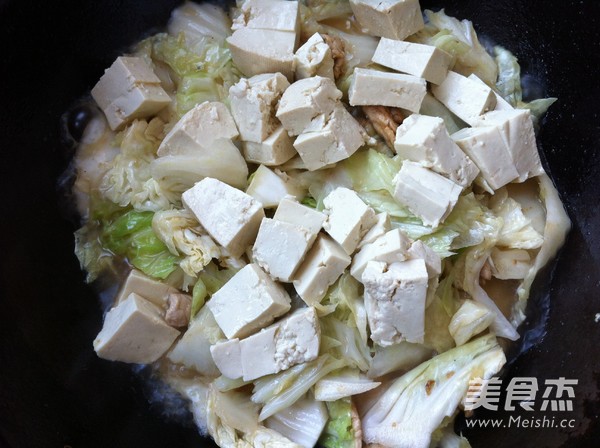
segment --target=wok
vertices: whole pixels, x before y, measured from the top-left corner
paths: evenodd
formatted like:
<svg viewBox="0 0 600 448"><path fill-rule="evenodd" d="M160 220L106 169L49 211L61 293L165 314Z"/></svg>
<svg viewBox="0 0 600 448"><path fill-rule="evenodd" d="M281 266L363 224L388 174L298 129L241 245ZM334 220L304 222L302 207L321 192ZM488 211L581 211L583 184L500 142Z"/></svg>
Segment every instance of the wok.
<svg viewBox="0 0 600 448"><path fill-rule="evenodd" d="M147 383L127 365L99 360L92 351L92 341L101 326L101 310L93 289L85 285L76 259L72 253L76 223L62 199L57 180L72 155L72 144L61 131L60 116L91 88L117 55L136 40L165 23L177 1L87 0L52 2L5 1L0 1L0 126L2 138L0 154L0 319L0 447L173 447L214 446L206 439L201 439L194 428L162 417L160 406L148 404ZM546 94L560 98L548 114L539 137L544 164L556 184L574 224L560 257L537 278L529 305L530 317L520 330L523 337L511 355L513 360L504 372L506 378L518 376L542 379L563 377L578 379L572 412L551 414L575 420L574 428L513 429L468 429L462 418L456 423L476 447L504 447L508 446L567 447L600 446L600 324L594 321L600 310L600 89L600 2L559 0L541 2L510 0L421 1L423 8L445 6L449 14L473 20L480 33L516 52L529 81L527 94L533 97ZM76 138L85 122L85 114L72 113L67 124ZM501 412L477 412L476 416L503 416Z"/></svg>

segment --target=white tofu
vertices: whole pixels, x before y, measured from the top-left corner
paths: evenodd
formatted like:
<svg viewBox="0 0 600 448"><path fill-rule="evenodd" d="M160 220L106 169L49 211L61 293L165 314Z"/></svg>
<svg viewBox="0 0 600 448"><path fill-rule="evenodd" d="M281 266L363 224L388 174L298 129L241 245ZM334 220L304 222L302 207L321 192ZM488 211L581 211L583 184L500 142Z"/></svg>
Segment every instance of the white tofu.
<svg viewBox="0 0 600 448"><path fill-rule="evenodd" d="M496 99L496 105L494 109L497 111L502 110L514 110L514 107L507 101L497 92L492 89L494 95ZM474 73L467 77L469 79L479 83L480 85L487 86L487 84L476 75Z"/></svg>
<svg viewBox="0 0 600 448"><path fill-rule="evenodd" d="M350 4L353 12L360 25L371 35L380 36L392 39L402 40L424 28L424 22L418 0L350 0Z"/></svg>
<svg viewBox="0 0 600 448"><path fill-rule="evenodd" d="M453 134L451 137L479 168L482 177L489 186L494 190L498 189L518 178L519 174L513 162L511 154L507 145L498 127L496 126L484 126L486 127L465 128Z"/></svg>
<svg viewBox="0 0 600 448"><path fill-rule="evenodd" d="M320 329L317 316L313 307L298 310L282 321L245 339L240 342L243 376L244 381L250 381L265 375L277 373L298 364L311 361L317 358L319 352L320 336Z"/></svg>
<svg viewBox="0 0 600 448"><path fill-rule="evenodd" d="M330 115L323 114L316 117L295 140L294 146L309 171L314 171L345 159L355 153L364 143L365 132L363 128L340 102Z"/></svg>
<svg viewBox="0 0 600 448"><path fill-rule="evenodd" d="M426 265L428 275L430 279L438 276L442 273L441 258L437 253L426 244L418 240L413 242L407 253L409 259L423 259Z"/></svg>
<svg viewBox="0 0 600 448"><path fill-rule="evenodd" d="M202 375L209 378L215 378L219 376L220 372L215 363L211 354L210 347L215 344L220 340L224 339L224 334L222 333L209 308L204 306L200 310L190 323L188 328L183 335L169 352L166 357L173 363L177 364L196 371Z"/></svg>
<svg viewBox="0 0 600 448"><path fill-rule="evenodd" d="M296 291L301 298L309 305L317 303L321 301L327 292L328 288L341 276L344 271L351 263L351 259L342 248L342 247L330 238L320 234L300 267L294 277L293 284Z"/></svg>
<svg viewBox="0 0 600 448"><path fill-rule="evenodd" d="M281 98L276 115L290 135L299 135L311 124L312 120L322 114L328 115L332 113L342 96L342 92L338 90L332 79L320 76L316 76L310 78L302 79L295 82L285 91Z"/></svg>
<svg viewBox="0 0 600 448"><path fill-rule="evenodd" d="M290 85L285 76L280 73L268 73L254 76L249 79L243 78L237 83L230 87L229 92L232 114L238 128L242 140L248 142L262 143L280 125L275 116L275 109L282 94Z"/></svg>
<svg viewBox="0 0 600 448"><path fill-rule="evenodd" d="M391 222L388 212L382 212L375 215L376 220L375 223L371 228L364 236L359 243L357 247L359 249L367 244L372 243L391 229Z"/></svg>
<svg viewBox="0 0 600 448"><path fill-rule="evenodd" d="M247 161L258 164L262 164L266 166L278 166L286 162L298 154L293 146L293 142L285 129L281 125L266 139L260 143L244 141L242 144L244 157Z"/></svg>
<svg viewBox="0 0 600 448"><path fill-rule="evenodd" d="M170 294L179 293L177 289L167 284L157 280L152 279L136 269L132 269L125 280L120 289L115 300L116 305L126 300L133 292L161 308L165 308L167 304L167 299Z"/></svg>
<svg viewBox="0 0 600 448"><path fill-rule="evenodd" d="M184 192L182 196L182 202L196 217L200 223L217 242L228 250L232 257L236 258L242 255L247 247L251 245L255 238L262 219L264 215L262 204L249 195L218 180L206 177L192 188Z"/></svg>
<svg viewBox="0 0 600 448"><path fill-rule="evenodd" d="M363 273L369 261L380 261L388 263L407 260L407 251L411 245L411 241L400 229L393 229L382 236L372 243L367 244L354 256L350 271L351 275L359 281L361 281Z"/></svg>
<svg viewBox="0 0 600 448"><path fill-rule="evenodd" d="M472 126L476 123L479 116L489 111L493 111L496 106L496 98L491 88L472 79L466 77L455 72L449 71L445 79L440 85L432 86L432 94L451 111L461 119Z"/></svg>
<svg viewBox="0 0 600 448"><path fill-rule="evenodd" d="M296 33L288 31L269 30L244 27L236 30L227 40L233 61L242 73L248 77L265 73L281 73L289 80L293 79L293 61L296 38ZM270 44L265 45L266 41Z"/></svg>
<svg viewBox="0 0 600 448"><path fill-rule="evenodd" d="M317 76L327 77L334 80L334 62L331 50L319 33L315 33L297 50L294 56L294 67L296 80Z"/></svg>
<svg viewBox="0 0 600 448"><path fill-rule="evenodd" d="M483 115L479 118L475 124L477 126L497 126L508 148L512 158L514 166L519 174L518 181L521 182L544 173L541 163L537 147L534 129L530 111L521 109L516 109L511 111L493 111Z"/></svg>
<svg viewBox="0 0 600 448"><path fill-rule="evenodd" d="M232 379L237 379L243 376L241 357L241 346L238 338L218 342L217 344L211 345L210 352L215 364L223 376Z"/></svg>
<svg viewBox="0 0 600 448"><path fill-rule="evenodd" d="M166 135L158 148L157 155L159 156L187 154L210 153L212 144L218 139L235 139L239 134L236 125L227 107L222 102L211 102L207 101L197 105L185 114Z"/></svg>
<svg viewBox="0 0 600 448"><path fill-rule="evenodd" d="M307 229L311 235L311 244L314 242L326 219L326 215L319 211L310 207L301 204L289 198L284 198L280 203L274 215L273 219L283 222L303 227Z"/></svg>
<svg viewBox="0 0 600 448"><path fill-rule="evenodd" d="M245 0L240 7L240 15L233 19L232 30L236 30L244 27L258 29L275 30L292 32L296 33L299 29L300 18L299 9L299 5L297 1L268 0Z"/></svg>
<svg viewBox="0 0 600 448"><path fill-rule="evenodd" d="M441 84L447 76L449 67L452 61L452 56L436 47L428 45L407 42L382 38L379 43L371 60L376 63L392 69L422 78L434 84Z"/></svg>
<svg viewBox="0 0 600 448"><path fill-rule="evenodd" d="M419 162L437 172L444 175L454 182L464 187L469 186L479 173L479 169L450 137L447 131L442 118L423 115L413 114L407 118L397 129L394 147L397 153L404 159L408 159L415 162Z"/></svg>
<svg viewBox="0 0 600 448"><path fill-rule="evenodd" d="M323 226L325 230L334 240L338 242L347 254L350 255L355 251L361 239L376 222L375 214L372 208L365 204L359 196L352 190L342 187L338 187L326 196L323 201L327 218Z"/></svg>
<svg viewBox="0 0 600 448"><path fill-rule="evenodd" d="M424 78L404 74L384 72L383 71L361 68L355 68L348 92L350 106L365 105L378 105L401 108L414 112L419 111L427 90L427 84Z"/></svg>
<svg viewBox="0 0 600 448"><path fill-rule="evenodd" d="M442 176L414 162L404 161L400 170L394 180L396 187L394 195L395 199L409 208L411 212L421 219L425 225L435 228L449 215L455 205L462 190L461 186Z"/></svg>
<svg viewBox="0 0 600 448"><path fill-rule="evenodd" d="M289 282L304 258L314 240L314 235L305 228L300 226L268 218L263 218L252 252L254 261L274 279L285 282Z"/></svg>
<svg viewBox="0 0 600 448"><path fill-rule="evenodd" d="M103 111L112 130L117 130L136 118L145 118L156 114L166 106L170 104L171 100L169 96L160 85L160 80L154 73L151 67L140 57L122 57L117 58L113 64L105 72L91 92L93 98Z"/></svg>
<svg viewBox="0 0 600 448"><path fill-rule="evenodd" d="M129 363L146 364L156 361L167 351L179 335L179 331L169 326L164 320L161 309L151 303L135 293L131 293L128 298L109 311L105 318L103 327L94 341L94 348L98 356L104 359Z"/></svg>
<svg viewBox="0 0 600 448"><path fill-rule="evenodd" d="M276 284L257 264L248 264L234 275L231 279L214 294L207 304L219 326L228 339L247 336L271 323L274 319L286 313L290 308L290 297L281 285Z"/></svg>
<svg viewBox="0 0 600 448"><path fill-rule="evenodd" d="M266 208L275 208L284 197L289 196L296 198L301 198L304 194L305 190L292 181L286 174L278 170L274 171L261 164L254 174L248 187L246 193L254 198L262 204Z"/></svg>
<svg viewBox="0 0 600 448"><path fill-rule="evenodd" d="M425 307L428 283L428 276L425 261L418 259L393 263L389 265L383 262L373 261L369 262L363 274L362 281L365 287L364 299L371 335L373 342L383 347L392 345L404 341L415 343L423 343L424 337Z"/></svg>
<svg viewBox="0 0 600 448"><path fill-rule="evenodd" d="M277 324L260 331L249 337L244 339L240 342L242 370L244 381L249 381L267 375L275 373L277 369L275 358L276 348L276 335L278 331Z"/></svg>

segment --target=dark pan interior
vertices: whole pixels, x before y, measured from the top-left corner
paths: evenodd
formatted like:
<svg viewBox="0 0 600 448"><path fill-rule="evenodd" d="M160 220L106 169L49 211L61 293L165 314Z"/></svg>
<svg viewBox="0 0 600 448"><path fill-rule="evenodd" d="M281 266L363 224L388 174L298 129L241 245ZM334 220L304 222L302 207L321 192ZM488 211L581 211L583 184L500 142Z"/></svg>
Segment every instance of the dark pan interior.
<svg viewBox="0 0 600 448"><path fill-rule="evenodd" d="M90 344L101 326L101 309L92 289L85 284L72 250L75 226L59 199L57 179L73 153L61 137L59 121L61 114L90 89L108 65L129 44L165 23L177 1L94 0L30 2L0 0L0 126L2 138L0 145L0 302L0 447L185 447L214 445L198 437L195 429L162 419L159 407L149 406L141 379L126 365L98 360ZM573 412L561 416L575 419L575 428L468 430L461 419L457 424L476 447L526 446L547 447L600 446L600 324L593 319L600 310L600 109L600 2L593 0L576 1L468 0L445 2L448 14L473 20L480 33L516 52L535 92L559 97L559 102L552 107L540 135L545 164L560 191L573 221L573 229L558 261L537 280L530 303L531 317L521 330L527 346L532 346L505 370L506 376L536 376L539 380L562 377L579 379ZM442 1L421 1L422 7L441 7ZM70 128L77 133L77 119ZM500 416L500 412L476 415Z"/></svg>

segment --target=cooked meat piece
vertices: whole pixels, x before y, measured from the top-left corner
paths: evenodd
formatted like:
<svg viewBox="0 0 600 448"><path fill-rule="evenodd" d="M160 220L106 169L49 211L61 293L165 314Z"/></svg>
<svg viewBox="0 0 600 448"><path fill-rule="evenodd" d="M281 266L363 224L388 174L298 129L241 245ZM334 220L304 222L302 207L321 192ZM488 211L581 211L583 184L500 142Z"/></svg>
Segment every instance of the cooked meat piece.
<svg viewBox="0 0 600 448"><path fill-rule="evenodd" d="M393 149L398 123L393 118L390 108L383 106L363 106L362 109L367 118L371 123L376 131L385 141L388 146Z"/></svg>
<svg viewBox="0 0 600 448"><path fill-rule="evenodd" d="M165 315L165 319L168 324L173 327L188 327L191 311L192 299L189 295L178 293L171 293L168 297L167 302L168 308Z"/></svg>
<svg viewBox="0 0 600 448"><path fill-rule="evenodd" d="M344 73L345 67L345 46L344 42L340 37L332 35L326 34L321 34L326 44L330 47L332 55L334 62L334 78L337 80Z"/></svg>

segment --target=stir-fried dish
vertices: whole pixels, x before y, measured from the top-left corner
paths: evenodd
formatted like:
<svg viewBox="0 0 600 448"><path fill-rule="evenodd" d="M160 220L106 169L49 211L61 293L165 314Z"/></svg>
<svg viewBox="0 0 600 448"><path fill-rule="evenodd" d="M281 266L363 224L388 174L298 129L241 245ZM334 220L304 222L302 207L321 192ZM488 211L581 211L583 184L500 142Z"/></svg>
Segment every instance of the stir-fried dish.
<svg viewBox="0 0 600 448"><path fill-rule="evenodd" d="M101 331L93 343L99 358L149 366L161 380L185 399L201 432L209 434L220 447L397 447L468 446L467 440L453 431L453 420L462 407L470 379L489 379L503 368L507 342L518 340L532 281L562 245L570 224L556 190L541 165L535 134L540 118L555 99L523 100L518 60L506 48L482 46L470 22L420 8L418 0L244 0L228 12L210 4L187 3L172 12L167 31L146 38L112 64L91 91L98 112L87 127L73 163L76 177L73 189L83 225L76 233L76 253L90 281L102 288L107 311Z"/></svg>

